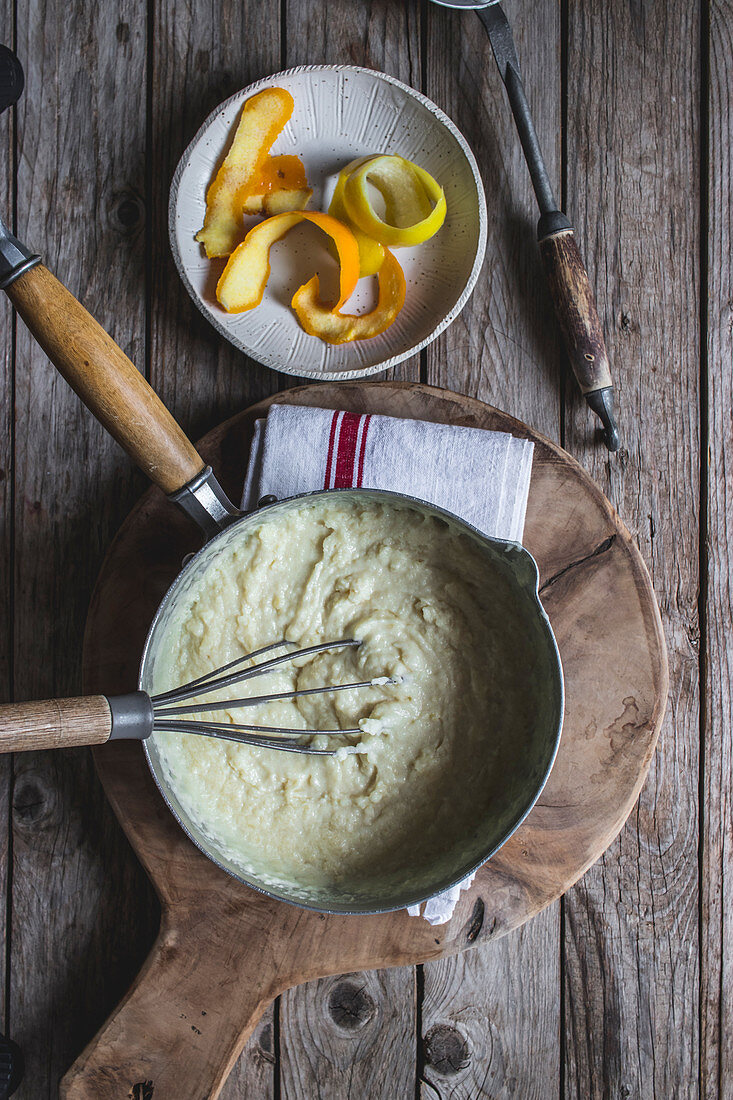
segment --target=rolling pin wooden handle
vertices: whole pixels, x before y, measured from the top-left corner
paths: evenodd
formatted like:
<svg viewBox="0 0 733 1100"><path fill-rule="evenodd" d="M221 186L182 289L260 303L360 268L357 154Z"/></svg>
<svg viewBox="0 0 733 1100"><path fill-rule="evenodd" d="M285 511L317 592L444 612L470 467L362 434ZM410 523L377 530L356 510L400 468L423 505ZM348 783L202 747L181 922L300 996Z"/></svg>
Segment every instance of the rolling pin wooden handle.
<svg viewBox="0 0 733 1100"><path fill-rule="evenodd" d="M204 469L204 462L169 412L127 356L64 286L43 265L39 264L19 275L5 290L24 322L56 367L90 410L149 477L166 493L178 492Z"/></svg>
<svg viewBox="0 0 733 1100"><path fill-rule="evenodd" d="M583 394L612 386L610 366L593 292L572 228L549 234L538 241L556 314L560 324L574 372Z"/></svg>
<svg viewBox="0 0 733 1100"><path fill-rule="evenodd" d="M241 1051L267 1004L289 983L277 986L265 934L259 933L244 919L241 928L242 941L234 952L230 936L217 936L217 924L204 904L194 913L186 913L181 924L166 927L165 916L158 938L130 991L61 1081L60 1100L119 1100L123 1097L148 1095L161 1100L215 1100ZM245 963L251 983L242 983L240 974L231 970L233 957Z"/></svg>
<svg viewBox="0 0 733 1100"><path fill-rule="evenodd" d="M104 744L109 739L112 727L112 717L108 701L103 695L56 700L48 700L0 705L0 753L42 749L51 749Z"/></svg>

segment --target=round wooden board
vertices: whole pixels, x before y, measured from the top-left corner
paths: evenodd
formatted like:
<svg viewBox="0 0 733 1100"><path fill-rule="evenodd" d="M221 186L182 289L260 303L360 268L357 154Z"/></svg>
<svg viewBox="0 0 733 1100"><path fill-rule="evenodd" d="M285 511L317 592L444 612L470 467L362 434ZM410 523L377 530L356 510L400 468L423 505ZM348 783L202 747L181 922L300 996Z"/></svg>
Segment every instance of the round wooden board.
<svg viewBox="0 0 733 1100"><path fill-rule="evenodd" d="M542 599L558 639L566 681L566 714L559 753L547 786L527 821L479 873L448 924L436 928L403 912L370 917L324 916L276 902L245 887L211 864L184 836L157 793L139 745L120 743L95 750L97 767L109 799L161 899L163 917L160 936L128 996L64 1078L62 1096L98 1100L135 1094L134 1085L152 1081L156 1097L186 1100L215 1097L263 1008L283 989L314 977L366 968L417 963L459 951L517 927L566 891L610 844L633 807L649 767L666 703L668 676L661 620L647 571L630 535L596 485L570 456L506 414L468 397L415 384L357 382L308 386L280 393L215 428L198 446L234 500L241 490L253 423L274 400L498 429L533 439L536 445L524 541L540 567ZM143 640L159 599L201 536L155 489L149 491L129 516L108 553L89 612L84 653L85 690L117 692L134 688Z"/></svg>

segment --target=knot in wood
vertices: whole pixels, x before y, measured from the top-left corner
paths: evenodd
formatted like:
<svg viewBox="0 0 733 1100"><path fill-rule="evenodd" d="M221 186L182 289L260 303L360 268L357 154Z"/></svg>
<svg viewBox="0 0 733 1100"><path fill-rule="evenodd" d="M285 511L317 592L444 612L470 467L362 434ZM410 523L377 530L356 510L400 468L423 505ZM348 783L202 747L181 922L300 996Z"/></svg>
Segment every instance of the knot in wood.
<svg viewBox="0 0 733 1100"><path fill-rule="evenodd" d="M263 1027L258 1040L254 1045L253 1052L255 1063L262 1067L274 1066L276 1061L273 1042L272 1025L268 1023Z"/></svg>
<svg viewBox="0 0 733 1100"><path fill-rule="evenodd" d="M31 825L36 826L48 816L52 809L53 800L36 777L32 775L26 775L19 778L16 782L13 795L13 815L16 822L24 826Z"/></svg>
<svg viewBox="0 0 733 1100"><path fill-rule="evenodd" d="M140 199L132 192L126 192L117 197L114 207L114 221L119 231L125 234L131 234L139 225L143 219L143 205Z"/></svg>
<svg viewBox="0 0 733 1100"><path fill-rule="evenodd" d="M470 1050L466 1039L457 1029L448 1025L441 1024L433 1027L426 1035L424 1041L425 1061L435 1072L444 1076L453 1076L465 1069L470 1064Z"/></svg>
<svg viewBox="0 0 733 1100"><path fill-rule="evenodd" d="M375 1017L377 1009L373 999L364 986L350 981L341 981L331 990L328 1000L328 1008L334 1022L341 1028L347 1030L354 1030L363 1028Z"/></svg>
<svg viewBox="0 0 733 1100"><path fill-rule="evenodd" d="M465 931L466 938L469 943L474 943L480 934L483 925L485 913L485 905L482 898L478 898L475 903Z"/></svg>
<svg viewBox="0 0 733 1100"><path fill-rule="evenodd" d="M147 1081L139 1082L133 1085L129 1093L130 1100L153 1100L154 1092L154 1085L152 1079Z"/></svg>

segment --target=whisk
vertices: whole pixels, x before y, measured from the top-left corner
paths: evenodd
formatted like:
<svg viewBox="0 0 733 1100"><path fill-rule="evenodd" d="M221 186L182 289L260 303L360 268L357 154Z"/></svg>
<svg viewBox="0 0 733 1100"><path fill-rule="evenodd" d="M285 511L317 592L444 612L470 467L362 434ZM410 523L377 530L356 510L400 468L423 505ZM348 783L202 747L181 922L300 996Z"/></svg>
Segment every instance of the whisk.
<svg viewBox="0 0 733 1100"><path fill-rule="evenodd" d="M361 729L307 729L234 722L220 722L198 719L196 715L260 706L274 701L398 683L398 678L384 676L356 682L289 690L257 696L210 699L212 694L268 673L281 665L331 650L362 645L357 639L342 639L301 648L285 639L272 643L173 689L152 696L142 691L120 696L89 696L71 699L0 705L0 752L99 744L118 739L145 739L156 730L206 736L254 746L314 755L335 755L341 746L318 748L302 739L321 735L339 739L361 734ZM266 655L292 646L296 649L259 661Z"/></svg>

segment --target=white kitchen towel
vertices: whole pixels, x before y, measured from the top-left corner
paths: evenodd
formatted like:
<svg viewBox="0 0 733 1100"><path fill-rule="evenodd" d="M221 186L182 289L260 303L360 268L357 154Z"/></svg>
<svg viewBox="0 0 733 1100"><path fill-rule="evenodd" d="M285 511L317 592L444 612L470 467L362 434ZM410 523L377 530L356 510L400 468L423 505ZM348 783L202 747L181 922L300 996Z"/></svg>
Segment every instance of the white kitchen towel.
<svg viewBox="0 0 733 1100"><path fill-rule="evenodd" d="M252 510L261 498L271 495L281 499L324 488L357 487L384 489L423 499L462 518L489 536L521 543L532 468L533 444L505 433L422 421L298 406L274 404L265 419L256 422L241 507ZM445 923L451 916L461 890L471 884L473 875L457 886L426 902L422 916L432 924ZM407 911L419 916L419 905Z"/></svg>
<svg viewBox="0 0 733 1100"><path fill-rule="evenodd" d="M280 499L317 489L360 486L390 490L423 499L456 514L489 536L521 542L531 473L533 443L500 432L375 415L274 404L265 419L256 422L244 492L243 508L252 509L261 497L272 494Z"/></svg>

